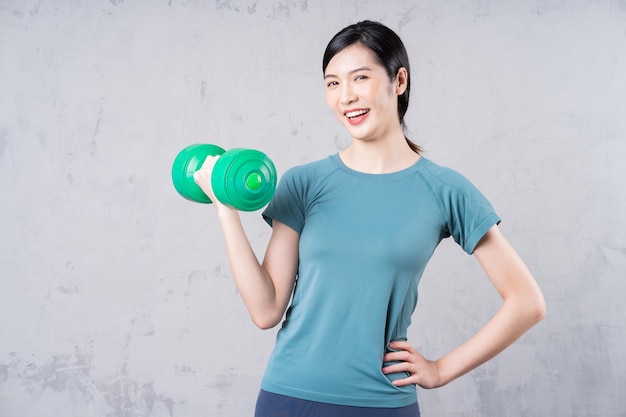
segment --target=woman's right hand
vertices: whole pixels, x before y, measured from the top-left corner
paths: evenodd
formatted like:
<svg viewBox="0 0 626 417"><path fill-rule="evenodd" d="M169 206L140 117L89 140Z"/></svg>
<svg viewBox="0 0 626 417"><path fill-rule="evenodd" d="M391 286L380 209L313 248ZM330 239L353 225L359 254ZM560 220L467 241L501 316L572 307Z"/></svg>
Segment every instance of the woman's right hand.
<svg viewBox="0 0 626 417"><path fill-rule="evenodd" d="M195 182L210 199L213 204L219 213L225 210L237 211L234 209L225 205L218 200L213 192L211 178L213 169L220 155L214 156L209 155L205 160L200 169L195 172L193 176Z"/></svg>

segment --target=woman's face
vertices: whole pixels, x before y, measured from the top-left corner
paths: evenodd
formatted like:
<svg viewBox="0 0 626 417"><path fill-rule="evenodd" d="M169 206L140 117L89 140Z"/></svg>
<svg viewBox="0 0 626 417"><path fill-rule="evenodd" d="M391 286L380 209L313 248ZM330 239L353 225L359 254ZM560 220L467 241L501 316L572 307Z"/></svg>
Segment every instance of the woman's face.
<svg viewBox="0 0 626 417"><path fill-rule="evenodd" d="M383 139L392 132L402 129L399 121L397 105L398 96L405 91L407 79L406 71L403 67L392 81L387 74L384 67L380 65L372 52L361 44L354 44L337 53L330 61L325 72L326 98L328 106L354 139L363 140L370 140Z"/></svg>

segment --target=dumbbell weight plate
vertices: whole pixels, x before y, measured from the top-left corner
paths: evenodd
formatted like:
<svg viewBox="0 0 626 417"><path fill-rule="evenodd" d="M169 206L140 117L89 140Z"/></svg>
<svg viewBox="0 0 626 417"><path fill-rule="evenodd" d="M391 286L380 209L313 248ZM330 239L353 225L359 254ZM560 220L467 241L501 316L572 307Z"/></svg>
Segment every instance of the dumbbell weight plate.
<svg viewBox="0 0 626 417"><path fill-rule="evenodd" d="M266 205L271 199L274 193L276 185L276 172L275 167L271 160L262 152L250 149L233 149L220 156L213 170L212 179L213 190L219 201L243 211L255 211Z"/></svg>
<svg viewBox="0 0 626 417"><path fill-rule="evenodd" d="M189 200L201 203L208 204L212 202L195 182L193 176L195 172L199 170L207 157L218 155L225 153L224 149L218 146L210 144L197 144L188 146L181 151L175 159L172 168L172 180L175 188L180 195Z"/></svg>

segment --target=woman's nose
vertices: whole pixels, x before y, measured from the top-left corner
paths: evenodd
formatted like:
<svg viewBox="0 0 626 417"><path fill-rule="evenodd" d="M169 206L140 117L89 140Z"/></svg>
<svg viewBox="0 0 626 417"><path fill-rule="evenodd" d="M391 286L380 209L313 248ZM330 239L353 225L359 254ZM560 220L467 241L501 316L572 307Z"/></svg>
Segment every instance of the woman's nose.
<svg viewBox="0 0 626 417"><path fill-rule="evenodd" d="M341 93L340 101L341 99L341 104L345 104L344 105L353 103L357 98L356 94L354 93L352 89L344 87Z"/></svg>

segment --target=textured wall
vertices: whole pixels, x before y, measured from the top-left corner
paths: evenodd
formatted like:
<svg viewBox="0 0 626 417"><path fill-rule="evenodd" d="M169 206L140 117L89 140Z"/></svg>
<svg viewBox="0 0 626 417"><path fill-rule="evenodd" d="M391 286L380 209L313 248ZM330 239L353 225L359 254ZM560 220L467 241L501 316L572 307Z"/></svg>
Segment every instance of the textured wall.
<svg viewBox="0 0 626 417"><path fill-rule="evenodd" d="M187 144L210 141L226 147L256 147L270 154L279 170L338 151L349 141L324 104L320 56L329 37L346 24L366 18L382 20L400 33L410 51L414 77L413 98L407 120L413 138L425 147L429 158L462 171L487 194L504 220L501 227L526 260L546 293L548 318L500 357L442 389L419 392L424 416L626 416L626 220L626 188L623 181L626 150L626 2L622 0L439 1L173 0L168 1L2 0L0 8L0 417L191 417L250 416L275 331L262 332L252 325L230 279L219 226L211 208L182 200L171 187L169 168L176 153ZM447 240L434 256L421 285L420 303L411 330L411 341L431 358L445 353L477 330L498 307L498 297L471 257ZM243 215L255 250L261 255L270 231L256 213Z"/></svg>

